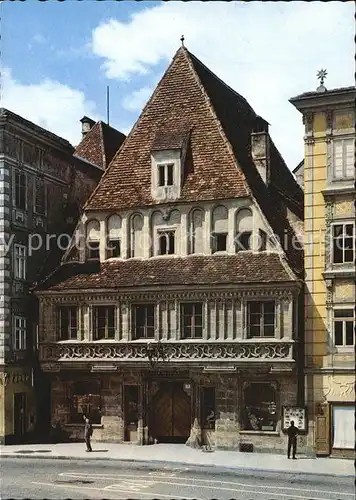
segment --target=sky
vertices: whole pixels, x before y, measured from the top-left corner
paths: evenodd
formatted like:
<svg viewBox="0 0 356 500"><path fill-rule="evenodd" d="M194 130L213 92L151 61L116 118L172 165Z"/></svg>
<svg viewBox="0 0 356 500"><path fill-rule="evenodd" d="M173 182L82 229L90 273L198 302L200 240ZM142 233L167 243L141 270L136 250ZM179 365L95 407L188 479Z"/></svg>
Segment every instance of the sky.
<svg viewBox="0 0 356 500"><path fill-rule="evenodd" d="M179 47L182 33L187 48L224 81L247 99L256 112L269 122L271 136L291 170L299 163L303 156L303 129L301 115L287 100L291 97L318 87L316 72L322 68L327 69L326 88L354 85L354 2L348 2L178 2L91 0L40 1L28 0L24 2L1 2L1 105L77 145L81 136L80 119L85 115L106 121L106 86L110 88L110 124L127 135Z"/></svg>

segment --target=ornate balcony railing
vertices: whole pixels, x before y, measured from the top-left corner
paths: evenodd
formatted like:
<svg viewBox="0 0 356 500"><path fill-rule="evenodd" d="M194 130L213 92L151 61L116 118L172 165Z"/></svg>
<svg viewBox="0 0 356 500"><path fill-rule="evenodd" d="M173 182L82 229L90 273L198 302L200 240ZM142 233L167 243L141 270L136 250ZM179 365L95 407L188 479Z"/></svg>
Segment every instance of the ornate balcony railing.
<svg viewBox="0 0 356 500"><path fill-rule="evenodd" d="M160 343L162 361L177 363L234 361L238 362L293 361L293 341L292 341L220 342L216 341L196 342L164 342ZM135 342L119 343L101 343L69 342L63 343L41 344L40 349L40 359L41 363L52 362L108 362L150 362L150 349L159 343L139 343Z"/></svg>

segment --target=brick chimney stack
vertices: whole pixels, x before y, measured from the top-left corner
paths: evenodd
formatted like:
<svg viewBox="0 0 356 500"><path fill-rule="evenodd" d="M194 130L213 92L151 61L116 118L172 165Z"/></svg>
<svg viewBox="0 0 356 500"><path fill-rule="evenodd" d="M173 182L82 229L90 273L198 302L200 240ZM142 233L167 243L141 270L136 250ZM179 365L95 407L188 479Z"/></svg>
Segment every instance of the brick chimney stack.
<svg viewBox="0 0 356 500"><path fill-rule="evenodd" d="M91 129L95 123L96 122L86 116L84 116L80 121L82 124L82 138L86 137L85 136Z"/></svg>
<svg viewBox="0 0 356 500"><path fill-rule="evenodd" d="M267 186L269 184L270 172L270 153L269 124L262 117L258 116L256 119L255 125L251 134L251 148L252 158L262 179Z"/></svg>

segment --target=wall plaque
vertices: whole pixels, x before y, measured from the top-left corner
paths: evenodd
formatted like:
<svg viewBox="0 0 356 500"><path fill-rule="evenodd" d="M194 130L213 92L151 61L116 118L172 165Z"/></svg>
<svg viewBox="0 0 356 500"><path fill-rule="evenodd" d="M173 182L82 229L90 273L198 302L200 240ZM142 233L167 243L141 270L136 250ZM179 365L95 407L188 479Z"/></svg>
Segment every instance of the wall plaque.
<svg viewBox="0 0 356 500"><path fill-rule="evenodd" d="M302 407L290 406L282 406L282 429L285 431L290 427L290 423L293 419L295 425L299 431L303 432L307 432L307 421L306 408Z"/></svg>

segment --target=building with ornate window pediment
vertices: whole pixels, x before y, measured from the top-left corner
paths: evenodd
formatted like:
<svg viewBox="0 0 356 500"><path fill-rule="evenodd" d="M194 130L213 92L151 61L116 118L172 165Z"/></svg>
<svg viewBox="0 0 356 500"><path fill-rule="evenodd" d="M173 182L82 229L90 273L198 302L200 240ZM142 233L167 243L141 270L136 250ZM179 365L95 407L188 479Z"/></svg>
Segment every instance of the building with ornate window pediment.
<svg viewBox="0 0 356 500"><path fill-rule="evenodd" d="M305 316L306 320L305 341L305 382L310 422L310 435L317 454L354 457L355 439L355 259L356 252L355 207L355 106L356 90L354 86L327 90L323 84L316 91L304 93L289 100L303 116L305 127L305 155L303 166L298 172L304 185L305 215L304 233L305 237Z"/></svg>
<svg viewBox="0 0 356 500"><path fill-rule="evenodd" d="M38 286L36 293L40 301L40 364L52 385L52 424L59 424L70 439L81 438L83 414L91 414L95 424L94 439L147 444L155 442L181 442L190 445L237 449L247 444L258 450L282 450L285 446L282 418L282 407L301 407L304 395L301 360L302 338L299 317L303 264L300 240L303 216L303 193L281 157L268 132L268 123L256 114L246 100L223 82L183 46L178 51L120 150L112 160L99 184L88 200L61 266Z"/></svg>
<svg viewBox="0 0 356 500"><path fill-rule="evenodd" d="M4 108L0 108L0 273L2 296L0 307L0 443L19 443L39 438L50 421L44 405L46 391L41 384L43 379L39 373L37 359L37 336L38 312L37 301L30 292L33 285L59 265L66 244L76 225L82 206L97 184L108 162L123 141L124 135L101 122L95 123L86 117L82 120L84 137L76 149L66 140ZM101 152L94 157L92 151Z"/></svg>

